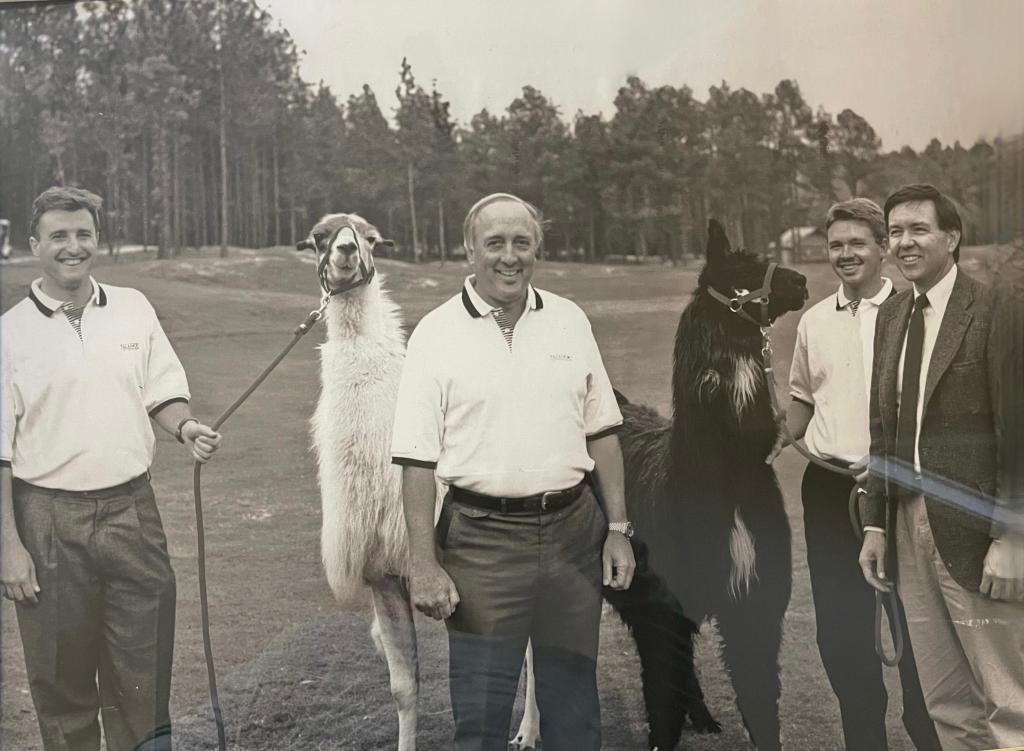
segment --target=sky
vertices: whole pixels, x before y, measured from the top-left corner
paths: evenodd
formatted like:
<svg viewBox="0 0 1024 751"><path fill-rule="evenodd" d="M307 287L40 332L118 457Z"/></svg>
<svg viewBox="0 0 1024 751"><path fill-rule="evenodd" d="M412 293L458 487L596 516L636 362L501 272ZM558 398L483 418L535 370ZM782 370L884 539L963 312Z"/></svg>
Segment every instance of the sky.
<svg viewBox="0 0 1024 751"><path fill-rule="evenodd" d="M408 56L418 83L428 89L433 81L450 104L453 115L463 124L483 108L500 114L527 84L539 88L569 121L577 110L613 116L615 94L628 75L637 75L650 86L688 84L699 100L706 100L709 86L723 82L763 95L784 78L796 79L807 102L834 115L849 107L871 122L887 151L909 145L919 151L935 136L946 145L958 140L967 147L978 139L1024 132L1024 0L576 0L259 0L305 52L300 66L305 81L324 81L341 101L368 82L387 116L393 113L401 59Z"/></svg>

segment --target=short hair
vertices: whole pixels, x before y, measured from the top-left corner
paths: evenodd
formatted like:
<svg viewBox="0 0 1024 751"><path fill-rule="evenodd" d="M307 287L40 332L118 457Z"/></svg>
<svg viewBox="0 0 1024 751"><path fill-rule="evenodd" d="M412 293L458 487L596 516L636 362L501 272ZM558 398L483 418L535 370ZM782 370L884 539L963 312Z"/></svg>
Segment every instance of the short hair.
<svg viewBox="0 0 1024 751"><path fill-rule="evenodd" d="M826 232L836 221L856 221L866 224L870 230L875 240L879 245L884 246L887 240L886 224L882 209L874 202L865 198L854 198L849 200L835 203L829 208L826 221Z"/></svg>
<svg viewBox="0 0 1024 751"><path fill-rule="evenodd" d="M960 215L953 201L933 186L929 184L911 184L900 187L886 199L884 206L884 217L887 225L890 213L896 206L906 203L913 202L930 201L934 206L939 229L948 232L957 231L960 236L953 254L954 262L958 262L960 254L960 242L963 237L963 227Z"/></svg>
<svg viewBox="0 0 1024 751"><path fill-rule="evenodd" d="M542 244L544 231L543 229L545 221L540 211L532 204L514 195L507 193L492 193L479 200L469 209L463 224L463 245L468 252L472 249L473 233L476 219L482 209L491 204L504 200L511 201L520 205L525 208L532 222L536 235L538 246Z"/></svg>
<svg viewBox="0 0 1024 751"><path fill-rule="evenodd" d="M85 189L73 187L59 187L55 186L45 190L34 199L32 207L32 214L29 232L30 237L35 237L40 219L46 212L56 210L72 212L83 209L88 210L94 221L95 227L98 233L100 222L100 212L103 201L101 197Z"/></svg>

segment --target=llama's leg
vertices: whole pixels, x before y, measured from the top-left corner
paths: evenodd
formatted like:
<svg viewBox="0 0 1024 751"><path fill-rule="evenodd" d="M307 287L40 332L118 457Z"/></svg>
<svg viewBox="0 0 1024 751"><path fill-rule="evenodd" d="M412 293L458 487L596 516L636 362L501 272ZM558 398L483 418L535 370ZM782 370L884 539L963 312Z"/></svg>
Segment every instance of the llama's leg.
<svg viewBox="0 0 1024 751"><path fill-rule="evenodd" d="M398 577L388 576L372 583L373 600L376 624L374 629L388 666L390 682L390 689L398 708L399 730L398 751L414 751L416 746L417 702L419 679L416 634L408 592L405 582Z"/></svg>
<svg viewBox="0 0 1024 751"><path fill-rule="evenodd" d="M526 673L527 683L524 715L518 731L511 744L516 749L537 749L540 736L540 717L536 697L536 683L533 666L533 647L531 642L527 647L526 658Z"/></svg>
<svg viewBox="0 0 1024 751"><path fill-rule="evenodd" d="M781 690L778 658L782 629L782 619L772 622L762 614L748 608L727 608L718 615L718 625L722 640L722 655L736 694L738 706L748 735L754 748L762 751L781 750L779 712L779 701Z"/></svg>
<svg viewBox="0 0 1024 751"><path fill-rule="evenodd" d="M699 628L687 617L678 601L658 575L650 569L643 544L634 542L638 569L629 590L619 591L605 588L605 596L629 628L636 642L642 668L642 685L649 726L649 748L667 751L676 747L688 714L696 732L719 732L721 727L707 709L694 665L693 639Z"/></svg>
<svg viewBox="0 0 1024 751"><path fill-rule="evenodd" d="M726 594L717 612L719 629L722 639L722 654L736 693L738 706L751 741L759 751L768 751L781 748L779 713L779 700L781 691L779 657L782 637L783 617L789 601L791 585L791 565L789 528L778 497L775 513L759 518L745 512L755 544L756 577L752 578L749 589L737 598ZM769 497L764 506L773 506Z"/></svg>

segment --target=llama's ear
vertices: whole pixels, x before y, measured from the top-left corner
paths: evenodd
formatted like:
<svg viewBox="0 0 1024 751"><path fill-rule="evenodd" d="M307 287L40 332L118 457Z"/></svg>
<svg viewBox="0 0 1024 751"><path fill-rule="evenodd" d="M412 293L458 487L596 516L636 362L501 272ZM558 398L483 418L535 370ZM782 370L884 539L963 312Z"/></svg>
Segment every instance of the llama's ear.
<svg viewBox="0 0 1024 751"><path fill-rule="evenodd" d="M708 226L708 242L706 250L706 254L708 262L713 264L724 259L727 254L731 251L731 246L722 226L716 219L710 219Z"/></svg>

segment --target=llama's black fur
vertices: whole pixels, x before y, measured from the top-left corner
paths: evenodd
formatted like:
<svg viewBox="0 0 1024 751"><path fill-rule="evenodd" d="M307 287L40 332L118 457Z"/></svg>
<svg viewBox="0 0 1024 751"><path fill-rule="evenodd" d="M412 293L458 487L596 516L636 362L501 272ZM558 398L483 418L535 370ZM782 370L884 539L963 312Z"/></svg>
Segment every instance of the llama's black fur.
<svg viewBox="0 0 1024 751"><path fill-rule="evenodd" d="M625 424L619 434L625 465L628 515L637 529L638 578L629 592L606 595L636 637L643 669L651 748L675 749L686 714L700 731L719 729L707 710L694 672L692 638L705 618L715 618L722 640L722 657L730 675L747 732L758 749L780 749L778 705L780 690L778 657L782 636L782 619L790 598L791 576L790 531L775 473L765 461L778 436L761 362L762 335L755 324L742 318L707 294L710 286L730 298L762 286L768 262L753 254L732 251L721 227L714 221L709 228L708 258L693 299L681 316L675 342L673 377L673 421L666 420L651 409L620 400ZM793 270L775 269L768 317L801 308L806 296L806 279ZM743 526L754 546L749 577L738 576L737 559L743 558ZM744 309L759 321L760 306L752 301Z"/></svg>

